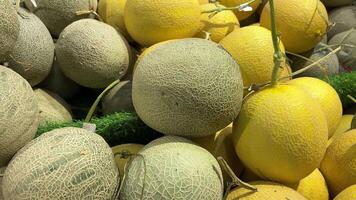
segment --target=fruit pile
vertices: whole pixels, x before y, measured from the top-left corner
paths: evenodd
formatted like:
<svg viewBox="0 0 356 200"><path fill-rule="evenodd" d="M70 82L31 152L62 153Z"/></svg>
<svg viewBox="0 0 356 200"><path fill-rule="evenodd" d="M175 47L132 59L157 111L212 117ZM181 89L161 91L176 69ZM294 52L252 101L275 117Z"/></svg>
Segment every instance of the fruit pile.
<svg viewBox="0 0 356 200"><path fill-rule="evenodd" d="M190 200L286 200L351 200L356 199L356 60L356 5L355 0L128 0L0 0L0 200L52 199Z"/></svg>

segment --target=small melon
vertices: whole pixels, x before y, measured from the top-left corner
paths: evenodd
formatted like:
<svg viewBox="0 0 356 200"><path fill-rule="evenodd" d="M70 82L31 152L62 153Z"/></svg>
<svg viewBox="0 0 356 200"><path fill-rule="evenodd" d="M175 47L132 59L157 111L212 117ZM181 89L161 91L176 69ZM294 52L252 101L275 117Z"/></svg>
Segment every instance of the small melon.
<svg viewBox="0 0 356 200"><path fill-rule="evenodd" d="M16 41L18 37L20 29L19 20L18 22L17 14L15 9L9 0L0 0L0 28L1 32L0 37L0 62L4 60L8 54L14 47Z"/></svg>
<svg viewBox="0 0 356 200"><path fill-rule="evenodd" d="M113 88L103 97L102 102L102 110L104 115L109 114L111 114L117 112L133 112L134 108L132 100L132 82L130 81L122 81Z"/></svg>
<svg viewBox="0 0 356 200"><path fill-rule="evenodd" d="M184 200L188 199L195 200L221 200L223 195L223 182L222 173L219 165L215 158L206 150L194 144L190 140L175 136L166 136L155 140L150 143L143 148L127 167L128 167L125 179L123 179L120 196L120 200L131 200L135 199L148 200L160 199L161 200Z"/></svg>
<svg viewBox="0 0 356 200"><path fill-rule="evenodd" d="M213 134L230 124L237 116L240 110L243 92L243 86L238 64L234 60L221 46L213 42L207 40L195 38L189 38L160 43L149 48L141 55L136 64L133 80L132 98L135 109L142 120L150 127L162 133L170 135L177 135L193 137L205 136Z"/></svg>
<svg viewBox="0 0 356 200"><path fill-rule="evenodd" d="M6 199L15 199L19 200L34 199L111 199L118 185L119 176L112 151L102 137L97 134L88 131L84 129L71 127L58 129L48 132L33 140L20 150L14 157L6 169L3 181L3 194Z"/></svg>
<svg viewBox="0 0 356 200"><path fill-rule="evenodd" d="M328 37L331 38L335 35L342 32L346 31L352 28L356 28L356 6L344 6L346 7L342 7L332 10L329 14L329 20L333 25L329 31L328 32Z"/></svg>
<svg viewBox="0 0 356 200"><path fill-rule="evenodd" d="M0 160L0 167L5 166L10 160L15 153L27 143L34 138L38 125L38 118L39 112L37 102L33 91L28 82L12 70L0 65L0 89L1 93L0 98Z"/></svg>
<svg viewBox="0 0 356 200"><path fill-rule="evenodd" d="M323 4L329 7L336 7L350 5L355 2L353 1L355 0L320 0L324 3Z"/></svg>
<svg viewBox="0 0 356 200"><path fill-rule="evenodd" d="M82 19L71 24L62 32L56 44L56 54L59 65L65 75L80 85L91 88L104 88L116 80L124 76L128 68L130 60L129 52L127 44L124 38L111 26L93 19Z"/></svg>
<svg viewBox="0 0 356 200"><path fill-rule="evenodd" d="M61 97L54 93L41 89L35 89L34 91L38 103L39 111L39 121L40 125L42 125L48 122L63 122L70 121L73 119L72 118L69 106L66 103Z"/></svg>
<svg viewBox="0 0 356 200"><path fill-rule="evenodd" d="M334 199L335 200L349 200L356 199L356 184L351 186L350 186L337 195Z"/></svg>
<svg viewBox="0 0 356 200"><path fill-rule="evenodd" d="M7 59L10 68L11 68L22 76L33 86L37 85L45 79L50 72L53 63L54 53L54 44L51 36L45 25L41 21L37 16L29 12L22 8L18 17L20 24L20 30L19 35L14 48L11 52Z"/></svg>

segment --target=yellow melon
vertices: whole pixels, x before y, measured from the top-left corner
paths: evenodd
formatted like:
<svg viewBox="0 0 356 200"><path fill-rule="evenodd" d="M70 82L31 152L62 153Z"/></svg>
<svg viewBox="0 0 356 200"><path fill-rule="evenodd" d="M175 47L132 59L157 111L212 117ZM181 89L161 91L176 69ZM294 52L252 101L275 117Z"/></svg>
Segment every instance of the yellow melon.
<svg viewBox="0 0 356 200"><path fill-rule="evenodd" d="M260 2L261 1L257 0L248 5L253 9L250 11L244 11L234 10L234 11L236 15L239 20L243 20L247 18L253 14L256 10L260 4ZM228 7L233 7L241 5L250 1L251 0L220 0L219 2L224 5Z"/></svg>
<svg viewBox="0 0 356 200"><path fill-rule="evenodd" d="M351 129L351 125L353 117L353 115L343 115L336 129L329 139L328 142L328 144L332 143L332 142L335 138L343 133Z"/></svg>

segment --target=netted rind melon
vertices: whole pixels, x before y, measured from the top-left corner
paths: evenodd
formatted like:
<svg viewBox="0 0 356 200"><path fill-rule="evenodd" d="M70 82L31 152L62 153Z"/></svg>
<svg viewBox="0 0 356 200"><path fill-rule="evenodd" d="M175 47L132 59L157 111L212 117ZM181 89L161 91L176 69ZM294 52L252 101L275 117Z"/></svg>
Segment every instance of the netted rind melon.
<svg viewBox="0 0 356 200"><path fill-rule="evenodd" d="M34 138L38 125L38 106L32 89L28 82L15 72L10 69L0 65L0 141L0 167L5 166L10 160L15 153L27 143Z"/></svg>
<svg viewBox="0 0 356 200"><path fill-rule="evenodd" d="M173 199L178 200L221 200L223 193L223 186L222 173L219 164L211 154L206 150L194 144L190 140L175 136L166 136L153 141L144 147L132 161L128 164L125 176L123 180L120 195L120 200L131 200L135 199L150 200L169 200Z"/></svg>
<svg viewBox="0 0 356 200"><path fill-rule="evenodd" d="M14 48L11 52L7 59L10 68L11 68L22 76L33 86L37 85L45 79L50 72L53 63L54 51L54 44L51 36L45 25L41 21L37 16L29 12L24 9L20 9L20 14L22 15L18 15L18 19L20 23L20 32Z"/></svg>
<svg viewBox="0 0 356 200"><path fill-rule="evenodd" d="M132 101L132 82L130 81L124 81L122 82L121 82L113 88L103 97L102 102L102 108L103 114L111 114L117 112L132 112L134 111L134 107Z"/></svg>
<svg viewBox="0 0 356 200"><path fill-rule="evenodd" d="M13 48L17 39L19 32L20 27L15 8L14 8L9 0L0 0L0 28L1 32L0 37L0 62L4 60L8 54Z"/></svg>
<svg viewBox="0 0 356 200"><path fill-rule="evenodd" d="M80 85L91 88L103 88L107 86L111 83L124 76L128 68L130 60L129 52L127 44L124 38L111 26L93 19L82 19L71 24L62 32L56 44L56 56L61 69L65 75Z"/></svg>
<svg viewBox="0 0 356 200"><path fill-rule="evenodd" d="M26 199L104 199L111 199L117 187L119 176L118 172L112 152L110 148L101 136L83 129L70 127L53 130L33 140L18 152L7 167L3 180L3 194L6 199L15 199L19 200Z"/></svg>
<svg viewBox="0 0 356 200"><path fill-rule="evenodd" d="M333 24L331 28L328 32L328 38L332 38L333 36L337 34L348 30L352 28L356 28L356 6L344 6L346 7L342 7L332 10L329 14L329 22Z"/></svg>
<svg viewBox="0 0 356 200"><path fill-rule="evenodd" d="M134 73L132 94L134 107L139 116L147 125L160 132L170 135L177 135L194 137L205 136L215 133L225 127L233 121L239 113L241 105L243 92L242 81L238 65L230 55L219 45L213 42L202 39L187 39L175 40L155 45L147 49L138 59Z"/></svg>

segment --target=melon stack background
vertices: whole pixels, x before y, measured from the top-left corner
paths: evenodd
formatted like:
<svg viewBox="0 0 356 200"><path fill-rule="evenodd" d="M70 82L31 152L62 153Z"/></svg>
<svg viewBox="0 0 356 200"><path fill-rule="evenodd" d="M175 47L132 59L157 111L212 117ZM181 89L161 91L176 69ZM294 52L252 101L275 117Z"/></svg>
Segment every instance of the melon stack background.
<svg viewBox="0 0 356 200"><path fill-rule="evenodd" d="M355 198L356 170L355 100L356 92L355 54L356 50L356 6L352 0L272 0L209 0L24 0L17 6L17 0L0 0L0 199L86 199L159 200L182 199L203 200L242 199L339 200Z"/></svg>

